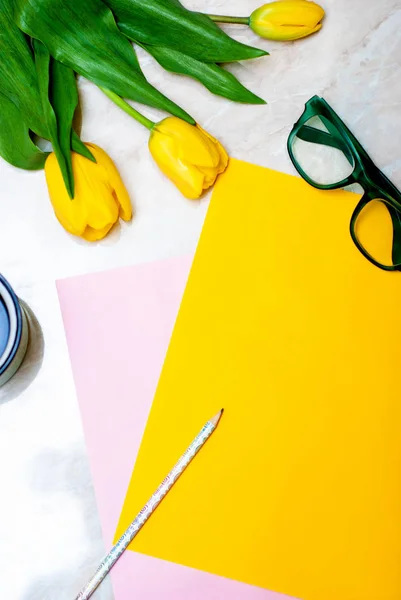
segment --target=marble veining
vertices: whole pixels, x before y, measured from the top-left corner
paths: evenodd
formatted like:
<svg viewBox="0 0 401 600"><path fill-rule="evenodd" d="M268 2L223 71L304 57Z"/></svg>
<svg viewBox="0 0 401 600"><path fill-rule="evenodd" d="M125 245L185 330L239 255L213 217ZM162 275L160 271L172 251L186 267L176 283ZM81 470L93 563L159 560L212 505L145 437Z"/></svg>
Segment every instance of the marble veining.
<svg viewBox="0 0 401 600"><path fill-rule="evenodd" d="M208 205L208 197L198 202L186 201L160 173L147 152L147 132L120 111L88 81L80 80L84 139L101 145L115 160L131 194L136 213L132 224L120 224L104 242L91 245L67 235L57 223L50 207L43 173L20 172L0 160L0 269L34 314L32 343L24 366L15 378L0 391L0 597L9 600L71 600L105 554L55 285L56 278L194 252ZM259 40L252 32L238 26L229 29L239 40L259 45L272 53L268 57L231 66L242 82L268 101L268 106L241 106L211 95L199 84L187 78L166 74L149 56L139 53L144 70L151 81L194 115L201 124L222 141L232 156L289 173L294 172L286 151L286 139L294 121L300 116L305 102L314 94L323 95L350 127L380 167L401 187L401 78L401 0L321 0L327 15L322 31L311 38L287 44ZM261 0L186 0L187 7L211 12L244 15L260 5ZM106 581L97 592L98 600L112 600L111 585ZM148 109L149 118L160 118L161 114Z"/></svg>

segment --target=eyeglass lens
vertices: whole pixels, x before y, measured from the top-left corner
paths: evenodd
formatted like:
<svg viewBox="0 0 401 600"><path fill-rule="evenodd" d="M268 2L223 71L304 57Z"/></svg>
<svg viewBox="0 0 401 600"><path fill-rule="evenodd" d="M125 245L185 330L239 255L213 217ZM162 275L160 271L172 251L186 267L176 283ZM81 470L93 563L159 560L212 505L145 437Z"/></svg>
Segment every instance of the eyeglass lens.
<svg viewBox="0 0 401 600"><path fill-rule="evenodd" d="M368 202L359 215L356 221L354 231L359 242L372 258L382 265L390 266L393 264L392 257L393 227L391 217L386 202L380 199L376 199Z"/></svg>
<svg viewBox="0 0 401 600"><path fill-rule="evenodd" d="M292 141L292 150L295 160L307 176L314 182L319 185L333 185L341 182L353 172L354 168L354 160L339 136L333 135L328 129L320 116L315 116L303 124Z"/></svg>

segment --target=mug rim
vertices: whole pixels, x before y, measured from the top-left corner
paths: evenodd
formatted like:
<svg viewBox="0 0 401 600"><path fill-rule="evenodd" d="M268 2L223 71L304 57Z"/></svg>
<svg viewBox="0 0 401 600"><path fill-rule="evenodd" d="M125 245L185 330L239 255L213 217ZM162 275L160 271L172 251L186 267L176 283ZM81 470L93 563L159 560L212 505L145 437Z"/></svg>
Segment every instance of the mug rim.
<svg viewBox="0 0 401 600"><path fill-rule="evenodd" d="M6 290L12 302L13 308L15 309L16 319L16 326L15 337L14 342L4 363L0 367L0 375L2 375L8 368L14 359L19 347L21 341L22 335L22 310L17 297L14 291L11 286L1 273L0 275L0 282ZM8 313L10 313L6 302L5 303Z"/></svg>

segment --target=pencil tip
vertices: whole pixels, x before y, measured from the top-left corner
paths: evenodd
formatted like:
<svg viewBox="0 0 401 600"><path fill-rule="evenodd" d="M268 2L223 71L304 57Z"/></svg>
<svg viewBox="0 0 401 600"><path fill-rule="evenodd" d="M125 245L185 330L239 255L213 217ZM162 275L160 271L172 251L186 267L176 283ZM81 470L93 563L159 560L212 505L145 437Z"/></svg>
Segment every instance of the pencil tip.
<svg viewBox="0 0 401 600"><path fill-rule="evenodd" d="M210 423L211 423L216 427L219 422L222 415L224 411L224 409L221 409L217 415L215 415L211 420L210 418Z"/></svg>

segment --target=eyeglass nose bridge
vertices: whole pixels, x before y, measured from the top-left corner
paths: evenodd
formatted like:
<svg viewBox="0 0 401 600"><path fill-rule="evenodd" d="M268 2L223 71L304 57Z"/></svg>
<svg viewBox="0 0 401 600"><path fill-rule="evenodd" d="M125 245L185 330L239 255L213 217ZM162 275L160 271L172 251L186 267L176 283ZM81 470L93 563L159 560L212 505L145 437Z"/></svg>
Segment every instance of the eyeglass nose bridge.
<svg viewBox="0 0 401 600"><path fill-rule="evenodd" d="M364 194L360 201L365 200L369 201L378 197L376 192L372 191L377 188L377 183L372 180L360 164L356 157L354 169L350 176L354 183L358 184L364 189Z"/></svg>

